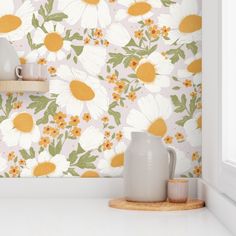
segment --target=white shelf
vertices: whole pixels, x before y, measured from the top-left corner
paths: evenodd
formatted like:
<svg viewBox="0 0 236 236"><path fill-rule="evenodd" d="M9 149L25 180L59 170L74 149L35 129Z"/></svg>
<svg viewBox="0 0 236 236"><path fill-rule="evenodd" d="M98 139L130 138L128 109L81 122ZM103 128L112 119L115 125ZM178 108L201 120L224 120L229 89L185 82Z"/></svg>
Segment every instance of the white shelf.
<svg viewBox="0 0 236 236"><path fill-rule="evenodd" d="M47 81L0 81L0 92L38 92L45 93L49 91L49 82Z"/></svg>

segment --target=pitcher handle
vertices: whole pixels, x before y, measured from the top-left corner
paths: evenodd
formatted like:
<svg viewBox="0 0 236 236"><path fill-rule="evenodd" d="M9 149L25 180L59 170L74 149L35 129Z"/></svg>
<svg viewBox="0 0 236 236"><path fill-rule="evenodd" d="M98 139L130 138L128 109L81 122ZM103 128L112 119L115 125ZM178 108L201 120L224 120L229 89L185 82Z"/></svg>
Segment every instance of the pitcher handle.
<svg viewBox="0 0 236 236"><path fill-rule="evenodd" d="M176 161L177 157L176 156L176 152L173 148L169 147L168 146L167 150L169 154L170 158L169 169L169 178L172 179L174 178L175 173Z"/></svg>
<svg viewBox="0 0 236 236"><path fill-rule="evenodd" d="M21 75L22 69L22 67L20 66L16 66L15 71L16 74L18 79L22 79L24 77Z"/></svg>

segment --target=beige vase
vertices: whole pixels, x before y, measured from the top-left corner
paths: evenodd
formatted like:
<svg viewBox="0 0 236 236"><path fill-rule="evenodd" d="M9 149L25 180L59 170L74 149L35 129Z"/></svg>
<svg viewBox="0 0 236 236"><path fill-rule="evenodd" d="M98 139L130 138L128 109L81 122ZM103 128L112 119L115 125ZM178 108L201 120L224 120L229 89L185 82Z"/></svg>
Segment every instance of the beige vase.
<svg viewBox="0 0 236 236"><path fill-rule="evenodd" d="M167 185L168 179L174 178L174 174L176 162L176 154L174 149L165 146L162 141L162 137L157 137L145 132L132 132L132 140L125 153L124 175L125 195L126 200L130 201L147 202L156 202L165 201L167 198Z"/></svg>
<svg viewBox="0 0 236 236"><path fill-rule="evenodd" d="M18 66L20 64L19 59L15 50L13 46L4 38L0 38L0 81L3 80L17 80L16 71L15 73L16 66Z"/></svg>

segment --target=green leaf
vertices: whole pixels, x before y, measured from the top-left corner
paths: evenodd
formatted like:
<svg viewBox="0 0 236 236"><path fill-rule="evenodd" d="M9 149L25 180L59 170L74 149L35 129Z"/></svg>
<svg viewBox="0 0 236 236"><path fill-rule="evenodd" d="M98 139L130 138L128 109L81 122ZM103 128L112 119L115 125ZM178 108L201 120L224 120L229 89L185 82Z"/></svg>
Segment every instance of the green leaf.
<svg viewBox="0 0 236 236"><path fill-rule="evenodd" d="M49 151L50 155L55 156L56 154L55 148L51 143L49 146Z"/></svg>
<svg viewBox="0 0 236 236"><path fill-rule="evenodd" d="M81 156L79 160L75 165L80 168L83 169L85 168L90 169L94 169L96 168L93 162L96 160L97 156L92 156L91 157L90 152L86 152L85 154Z"/></svg>
<svg viewBox="0 0 236 236"><path fill-rule="evenodd" d="M131 39L127 45L126 46L126 47L133 46L138 47L138 46L132 38Z"/></svg>
<svg viewBox="0 0 236 236"><path fill-rule="evenodd" d="M157 45L154 45L153 47L148 50L148 53L149 55L157 49Z"/></svg>
<svg viewBox="0 0 236 236"><path fill-rule="evenodd" d="M198 47L196 42L193 41L193 42L186 44L187 49L191 50L191 52L195 55L196 55L198 51Z"/></svg>
<svg viewBox="0 0 236 236"><path fill-rule="evenodd" d="M179 107L174 110L176 113L180 113L184 111L185 110L185 106L181 106Z"/></svg>
<svg viewBox="0 0 236 236"><path fill-rule="evenodd" d="M185 123L190 119L192 118L189 116L185 116L180 120L176 121L176 124L180 126L184 126Z"/></svg>
<svg viewBox="0 0 236 236"><path fill-rule="evenodd" d="M29 151L30 151L30 155L33 159L35 156L35 152L33 148L31 147Z"/></svg>
<svg viewBox="0 0 236 236"><path fill-rule="evenodd" d="M53 6L53 4L54 0L47 0L49 1L45 4L45 8L47 12L47 14L50 14L52 10Z"/></svg>
<svg viewBox="0 0 236 236"><path fill-rule="evenodd" d="M40 119L36 121L37 125L44 124L48 123L49 117L50 116L54 116L56 112L56 110L58 106L55 102L54 100L53 102L51 102L47 109L44 113L44 116Z"/></svg>
<svg viewBox="0 0 236 236"><path fill-rule="evenodd" d="M9 115L12 109L13 108L12 103L13 96L9 96L6 101L6 111L7 117Z"/></svg>
<svg viewBox="0 0 236 236"><path fill-rule="evenodd" d="M118 112L113 110L114 107L118 105L117 104L116 102L112 102L114 103L110 104L108 111L108 113L112 116L113 116L114 119L117 125L120 125L121 123L120 118L121 120L121 114Z"/></svg>
<svg viewBox="0 0 236 236"><path fill-rule="evenodd" d="M181 99L181 104L185 106L187 101L186 95L184 94L182 94Z"/></svg>
<svg viewBox="0 0 236 236"><path fill-rule="evenodd" d="M181 106L181 102L177 96L176 95L172 95L171 97L172 103L176 106Z"/></svg>
<svg viewBox="0 0 236 236"><path fill-rule="evenodd" d="M166 52L167 54L171 56L171 57L170 59L172 64L174 64L179 61L180 57L184 59L185 59L185 55L184 51L180 48L176 48L178 49L171 49Z"/></svg>
<svg viewBox="0 0 236 236"><path fill-rule="evenodd" d="M123 54L119 53L109 53L110 58L111 57L108 61L108 63L113 65L113 68L122 63L122 62L125 57Z"/></svg>
<svg viewBox="0 0 236 236"><path fill-rule="evenodd" d="M33 102L30 104L29 104L27 108L30 109L34 109L34 114L36 114L40 112L41 111L46 108L46 107L50 101L51 100L44 96L37 96L31 95L29 96L30 98Z"/></svg>
<svg viewBox="0 0 236 236"><path fill-rule="evenodd" d="M32 24L34 27L35 28L39 27L39 22L34 13L32 19Z"/></svg>
<svg viewBox="0 0 236 236"><path fill-rule="evenodd" d="M0 123L8 117L5 116L0 116Z"/></svg>
<svg viewBox="0 0 236 236"><path fill-rule="evenodd" d="M196 109L196 101L197 97L195 96L196 97L192 97L192 99L190 101L190 106L189 104L190 109L190 113L193 114L194 114L194 113Z"/></svg>
<svg viewBox="0 0 236 236"><path fill-rule="evenodd" d="M22 149L19 151L22 157L22 158L26 160L31 159L35 157L35 155L34 151L30 150L30 153L29 153L24 149Z"/></svg>
<svg viewBox="0 0 236 236"><path fill-rule="evenodd" d="M45 21L54 21L59 22L63 20L64 19L68 18L69 17L65 14L61 12L62 13L55 13L50 15L46 17Z"/></svg>
<svg viewBox="0 0 236 236"><path fill-rule="evenodd" d="M76 151L72 151L69 155L69 159L68 159L71 164L73 164L75 161L76 163L76 161L78 157L78 155Z"/></svg>
<svg viewBox="0 0 236 236"><path fill-rule="evenodd" d="M176 86L171 89L175 90L179 90L181 88L178 86Z"/></svg>
<svg viewBox="0 0 236 236"><path fill-rule="evenodd" d="M72 48L78 57L82 52L84 47L83 46L79 46L71 45Z"/></svg>
<svg viewBox="0 0 236 236"><path fill-rule="evenodd" d="M169 0L161 0L162 4L166 7L171 7L169 6L176 3L176 2Z"/></svg>
<svg viewBox="0 0 236 236"><path fill-rule="evenodd" d="M79 176L79 174L74 170L76 169L70 168L68 169L68 173L69 173L73 176Z"/></svg>
<svg viewBox="0 0 236 236"><path fill-rule="evenodd" d="M45 10L42 5L41 5L38 11L39 15L41 15L45 21L46 15Z"/></svg>

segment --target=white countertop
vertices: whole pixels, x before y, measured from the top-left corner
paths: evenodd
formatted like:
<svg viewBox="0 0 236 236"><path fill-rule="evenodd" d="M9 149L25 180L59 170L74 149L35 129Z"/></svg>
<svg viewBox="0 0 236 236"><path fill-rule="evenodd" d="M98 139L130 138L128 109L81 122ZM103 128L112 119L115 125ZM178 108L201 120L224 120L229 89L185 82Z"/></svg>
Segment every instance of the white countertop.
<svg viewBox="0 0 236 236"><path fill-rule="evenodd" d="M108 199L0 199L0 235L15 236L99 236L178 236L229 236L231 235L214 216L209 210L205 208L193 211L173 212L155 212L129 211L112 209L107 206Z"/></svg>

